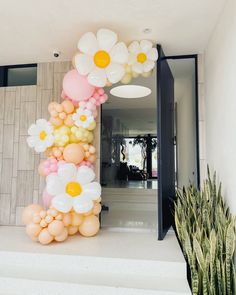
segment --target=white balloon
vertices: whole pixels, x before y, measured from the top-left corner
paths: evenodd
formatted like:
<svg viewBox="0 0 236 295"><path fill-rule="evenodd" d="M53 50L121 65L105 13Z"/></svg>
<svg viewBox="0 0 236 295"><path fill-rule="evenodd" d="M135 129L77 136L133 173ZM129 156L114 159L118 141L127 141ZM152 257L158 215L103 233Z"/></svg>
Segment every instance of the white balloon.
<svg viewBox="0 0 236 295"><path fill-rule="evenodd" d="M77 181L82 184L87 184L94 180L95 176L95 175L94 171L90 168L86 166L82 166L78 169L77 176Z"/></svg>
<svg viewBox="0 0 236 295"><path fill-rule="evenodd" d="M76 212L79 213L85 213L89 211L93 208L93 201L91 199L84 196L80 196L80 197L74 199L73 203L73 207Z"/></svg>
<svg viewBox="0 0 236 295"><path fill-rule="evenodd" d="M121 65L116 63L112 63L106 68L106 72L108 80L112 83L116 83L120 81L123 77L125 74L125 70L124 66Z"/></svg>
<svg viewBox="0 0 236 295"><path fill-rule="evenodd" d="M73 204L73 198L62 194L57 196L52 199L52 206L59 211L64 213L68 213L72 208Z"/></svg>
<svg viewBox="0 0 236 295"><path fill-rule="evenodd" d="M112 62L123 64L127 63L128 59L128 50L125 44L126 43L120 42L113 47L110 53L111 58Z"/></svg>
<svg viewBox="0 0 236 295"><path fill-rule="evenodd" d="M99 47L99 49L105 50L105 51L109 52L116 43L117 41L117 34L114 32L108 29L99 29L97 33L97 39Z"/></svg>
<svg viewBox="0 0 236 295"><path fill-rule="evenodd" d="M96 199L100 198L101 194L101 185L97 182L93 182L88 184L87 184L83 186L83 189L82 196L87 196L93 200L98 200Z"/></svg>
<svg viewBox="0 0 236 295"><path fill-rule="evenodd" d="M92 85L98 87L104 87L106 84L107 80L106 73L104 69L95 68L92 72L89 73L88 78L88 82Z"/></svg>
<svg viewBox="0 0 236 295"><path fill-rule="evenodd" d="M94 64L92 56L83 54L77 54L75 57L75 65L78 72L82 75L86 75L91 72L94 67Z"/></svg>
<svg viewBox="0 0 236 295"><path fill-rule="evenodd" d="M87 32L81 37L78 43L78 49L82 52L87 54L92 55L98 50L98 43L95 35L91 32Z"/></svg>

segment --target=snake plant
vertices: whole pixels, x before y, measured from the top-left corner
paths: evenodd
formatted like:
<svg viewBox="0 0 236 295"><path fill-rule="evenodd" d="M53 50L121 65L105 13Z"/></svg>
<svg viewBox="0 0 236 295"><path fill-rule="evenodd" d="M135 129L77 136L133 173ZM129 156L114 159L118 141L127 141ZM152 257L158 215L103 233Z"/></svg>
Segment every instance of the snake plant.
<svg viewBox="0 0 236 295"><path fill-rule="evenodd" d="M184 255L189 266L191 277L192 294L197 295L201 294L206 295L236 295L236 287L234 257L236 237L235 221L235 217L230 213L229 209L226 205L221 192L221 184L217 187L216 180L216 173L211 177L208 167L208 177L205 181L202 190L198 190L192 185L185 189L181 190L177 190L177 197L175 203L175 210L174 214L176 231L183 250Z"/></svg>

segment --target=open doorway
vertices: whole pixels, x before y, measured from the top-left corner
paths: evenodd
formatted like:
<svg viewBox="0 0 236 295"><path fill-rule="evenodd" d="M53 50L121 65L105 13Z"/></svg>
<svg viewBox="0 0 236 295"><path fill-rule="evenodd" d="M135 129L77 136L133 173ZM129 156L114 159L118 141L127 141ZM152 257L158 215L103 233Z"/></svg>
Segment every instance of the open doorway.
<svg viewBox="0 0 236 295"><path fill-rule="evenodd" d="M157 192L158 182L157 159L157 117L156 72L155 69L150 77L139 77L135 78L131 81L132 85L136 85L144 87L151 93L145 96L129 98L129 95L121 97L115 95L109 94L109 101L102 107L101 120L102 124L101 137L101 182L102 186L103 210L101 218L102 227L111 228L121 228L126 230L139 231L156 231L157 217ZM112 88L108 90L113 93Z"/></svg>

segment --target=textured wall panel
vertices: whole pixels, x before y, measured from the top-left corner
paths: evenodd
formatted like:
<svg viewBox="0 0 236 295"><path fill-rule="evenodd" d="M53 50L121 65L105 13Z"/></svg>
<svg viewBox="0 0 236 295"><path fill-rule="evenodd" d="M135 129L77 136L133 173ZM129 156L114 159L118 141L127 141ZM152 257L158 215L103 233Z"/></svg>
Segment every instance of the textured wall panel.
<svg viewBox="0 0 236 295"><path fill-rule="evenodd" d="M71 67L71 62L56 62L54 63L44 63L38 64L37 86L29 86L0 88L0 98L1 102L0 107L0 225L21 225L21 216L23 208L31 203L42 203L41 197L45 184L44 179L39 177L37 170L40 160L44 158L44 155L38 154L28 147L26 141L28 127L37 119L42 118L49 119L47 108L50 101L61 101L62 83L64 75ZM100 146L100 113L97 120L98 124L95 133L95 139L96 145ZM99 176L99 168L100 162L98 153L98 159L95 166Z"/></svg>

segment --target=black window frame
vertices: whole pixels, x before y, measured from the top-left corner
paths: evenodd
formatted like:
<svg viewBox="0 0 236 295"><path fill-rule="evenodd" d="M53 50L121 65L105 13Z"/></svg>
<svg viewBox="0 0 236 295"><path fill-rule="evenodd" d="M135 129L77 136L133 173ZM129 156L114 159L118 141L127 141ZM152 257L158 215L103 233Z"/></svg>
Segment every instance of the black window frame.
<svg viewBox="0 0 236 295"><path fill-rule="evenodd" d="M22 85L14 86L8 85L8 73L9 69L22 68L26 68L35 67L37 69L38 64L36 63L32 63L34 64L26 64L8 65L0 66L0 87L13 87L24 86L28 86L26 85ZM36 84L28 84L29 86L32 85L37 85L37 76L36 79Z"/></svg>

